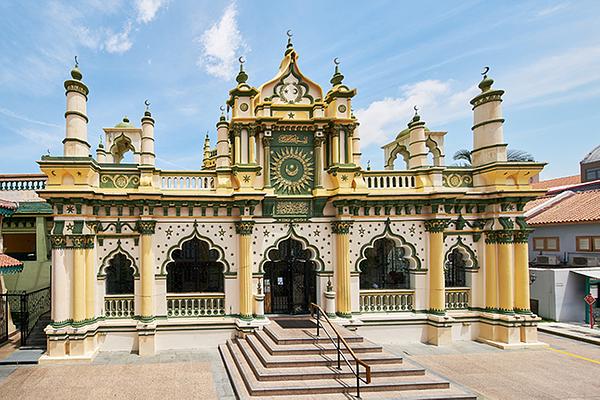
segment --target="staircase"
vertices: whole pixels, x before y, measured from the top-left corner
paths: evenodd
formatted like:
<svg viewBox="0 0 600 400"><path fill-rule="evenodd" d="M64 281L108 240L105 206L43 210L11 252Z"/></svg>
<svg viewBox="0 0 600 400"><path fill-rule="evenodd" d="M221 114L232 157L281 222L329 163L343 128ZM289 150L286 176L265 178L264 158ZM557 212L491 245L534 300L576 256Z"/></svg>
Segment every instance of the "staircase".
<svg viewBox="0 0 600 400"><path fill-rule="evenodd" d="M26 340L26 345L21 348L28 349L46 349L47 344L46 339L46 335L44 330L49 323L51 323L50 313L46 313L39 317L30 334Z"/></svg>
<svg viewBox="0 0 600 400"><path fill-rule="evenodd" d="M244 338L231 339L219 347L220 352L237 396L241 399L250 399L274 396L292 396L296 398L350 398L356 396L356 376L341 358L341 370L337 370L337 348L321 329L321 335L317 337L315 328L283 328L275 319L262 330L248 335ZM425 369L404 361L402 357L385 352L382 347L340 326L338 331L359 358L371 367L371 384L360 383L360 393L362 398L441 399L477 399L474 395L468 393L445 380L429 373ZM345 352L347 358L354 367L354 361L351 355ZM335 338L335 334L328 328L331 336ZM364 368L361 368L361 376L364 376Z"/></svg>

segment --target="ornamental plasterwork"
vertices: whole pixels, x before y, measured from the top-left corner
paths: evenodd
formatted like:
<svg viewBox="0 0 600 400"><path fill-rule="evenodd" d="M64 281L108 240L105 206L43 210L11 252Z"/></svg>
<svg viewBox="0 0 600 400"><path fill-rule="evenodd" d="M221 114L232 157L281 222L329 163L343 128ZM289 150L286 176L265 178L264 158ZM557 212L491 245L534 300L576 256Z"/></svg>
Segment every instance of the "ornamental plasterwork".
<svg viewBox="0 0 600 400"><path fill-rule="evenodd" d="M116 175L101 175L100 180L100 188L116 188L120 189L129 188L137 188L139 185L139 177L136 175L127 175L120 174Z"/></svg>
<svg viewBox="0 0 600 400"><path fill-rule="evenodd" d="M292 195L296 194L307 193L310 189L312 185L313 179L312 151L296 147L285 147L272 151L272 159L271 163L272 173L272 183L274 187L278 192Z"/></svg>
<svg viewBox="0 0 600 400"><path fill-rule="evenodd" d="M313 102L313 98L308 94L309 90L308 85L301 81L294 71L294 66L292 65L286 75L282 77L278 84L273 88L273 95L271 99L273 103L296 104L310 104Z"/></svg>
<svg viewBox="0 0 600 400"><path fill-rule="evenodd" d="M459 187L472 187L473 183L472 176L468 173L453 173L455 172L450 173L444 172L442 179L443 186L452 188Z"/></svg>
<svg viewBox="0 0 600 400"><path fill-rule="evenodd" d="M124 253L128 254L129 258L133 259L134 265L139 266L140 258L140 247L136 243L135 239L131 237L122 237L120 238L107 238L103 240L101 246L99 242L98 242L96 254L96 266L98 270L94 272L98 275L100 268L108 255L120 246L120 250Z"/></svg>
<svg viewBox="0 0 600 400"><path fill-rule="evenodd" d="M275 214L280 215L304 215L309 214L310 210L310 206L309 202L303 201L286 201L282 200L275 203Z"/></svg>

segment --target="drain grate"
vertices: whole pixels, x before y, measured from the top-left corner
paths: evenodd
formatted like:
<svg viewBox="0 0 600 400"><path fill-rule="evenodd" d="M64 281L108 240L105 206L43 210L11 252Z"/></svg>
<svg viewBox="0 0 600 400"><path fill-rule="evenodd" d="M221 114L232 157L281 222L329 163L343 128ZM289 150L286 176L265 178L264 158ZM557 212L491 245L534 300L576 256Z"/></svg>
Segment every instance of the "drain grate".
<svg viewBox="0 0 600 400"><path fill-rule="evenodd" d="M316 323L308 319L275 319L274 321L280 326L285 329L299 329L312 328L316 328Z"/></svg>

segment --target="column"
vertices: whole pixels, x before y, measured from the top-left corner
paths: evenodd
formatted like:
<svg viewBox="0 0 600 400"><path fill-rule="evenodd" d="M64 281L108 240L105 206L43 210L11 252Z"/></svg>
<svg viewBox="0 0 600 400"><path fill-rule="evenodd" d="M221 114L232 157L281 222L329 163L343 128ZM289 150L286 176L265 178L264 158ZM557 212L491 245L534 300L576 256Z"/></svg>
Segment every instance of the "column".
<svg viewBox="0 0 600 400"><path fill-rule="evenodd" d="M72 251L66 248L66 240L65 236L59 235L51 235L52 259L52 277L51 298L52 302L51 313L51 318L54 324L61 324L71 319L71 311L70 307L72 300L70 295L72 292L68 286L68 279L69 261L66 253Z"/></svg>
<svg viewBox="0 0 600 400"><path fill-rule="evenodd" d="M343 317L351 317L352 312L351 305L351 279L349 253L349 237L350 229L352 225L352 221L332 221L332 231L336 236L336 290L337 294L336 301L336 315Z"/></svg>
<svg viewBox="0 0 600 400"><path fill-rule="evenodd" d="M264 187L271 187L270 174L270 145L271 141L270 132L265 132L265 137L263 137L264 157L264 164L263 168L264 180Z"/></svg>
<svg viewBox="0 0 600 400"><path fill-rule="evenodd" d="M514 289L515 296L514 301L514 311L517 313L526 314L530 314L530 297L529 276L528 253L528 239L530 231L528 230L520 230L518 231L514 231L514 266L515 270Z"/></svg>
<svg viewBox="0 0 600 400"><path fill-rule="evenodd" d="M140 241L141 265L140 281L141 285L141 321L152 321L154 318L154 307L153 296L155 281L155 276L154 269L155 261L153 251L153 235L155 231L156 221L148 220L141 220L137 222L137 229L141 236Z"/></svg>
<svg viewBox="0 0 600 400"><path fill-rule="evenodd" d="M352 164L353 162L353 151L352 128L351 130L350 128L346 130L346 138L345 142L346 148L346 158L345 163L348 164Z"/></svg>
<svg viewBox="0 0 600 400"><path fill-rule="evenodd" d="M255 134L256 130L252 128L249 131L249 136L248 141L249 139L248 158L248 163L253 164L257 163L256 162L256 139Z"/></svg>
<svg viewBox="0 0 600 400"><path fill-rule="evenodd" d="M37 216L36 219L36 261L40 262L44 262L48 260L47 248L46 233L46 226L45 217L41 216Z"/></svg>
<svg viewBox="0 0 600 400"><path fill-rule="evenodd" d="M241 131L238 127L234 127L234 164L239 165L241 162Z"/></svg>
<svg viewBox="0 0 600 400"><path fill-rule="evenodd" d="M249 162L248 159L248 148L249 150L248 141L249 137L248 130L245 128L241 130L241 144L240 149L241 157L240 161L242 164L246 164Z"/></svg>
<svg viewBox="0 0 600 400"><path fill-rule="evenodd" d="M321 176L323 169L323 158L322 149L323 139L318 136L315 140L315 179L315 187L320 188L322 187L321 180Z"/></svg>
<svg viewBox="0 0 600 400"><path fill-rule="evenodd" d="M86 318L85 284L86 286L85 267L86 258L85 255L85 236L81 235L73 236L73 256L72 291L73 295L72 304L72 318L74 323L82 323Z"/></svg>
<svg viewBox="0 0 600 400"><path fill-rule="evenodd" d="M239 256L238 279L239 284L240 308L239 313L241 319L252 319L253 298L252 297L252 256L251 245L254 221L241 221L236 223L236 232L239 236Z"/></svg>
<svg viewBox="0 0 600 400"><path fill-rule="evenodd" d="M445 287L444 264L444 252L443 245L444 239L443 234L444 230L450 221L442 218L425 221L425 228L428 233L429 241L429 312L435 314L445 314Z"/></svg>
<svg viewBox="0 0 600 400"><path fill-rule="evenodd" d="M332 163L334 165L339 163L339 131L335 130L334 131L331 137L331 141Z"/></svg>
<svg viewBox="0 0 600 400"><path fill-rule="evenodd" d="M508 230L497 231L498 239L497 254L499 293L498 311L505 313L514 313L514 266L513 241L513 236L512 231Z"/></svg>
<svg viewBox="0 0 600 400"><path fill-rule="evenodd" d="M486 232L485 247L485 306L486 310L494 312L498 309L497 292L498 276L496 254L497 250L496 247L497 239L495 231Z"/></svg>
<svg viewBox="0 0 600 400"><path fill-rule="evenodd" d="M96 281L96 268L94 254L94 250L95 236L86 236L85 239L85 281L85 296L86 320L90 321L95 319L96 303L95 291Z"/></svg>

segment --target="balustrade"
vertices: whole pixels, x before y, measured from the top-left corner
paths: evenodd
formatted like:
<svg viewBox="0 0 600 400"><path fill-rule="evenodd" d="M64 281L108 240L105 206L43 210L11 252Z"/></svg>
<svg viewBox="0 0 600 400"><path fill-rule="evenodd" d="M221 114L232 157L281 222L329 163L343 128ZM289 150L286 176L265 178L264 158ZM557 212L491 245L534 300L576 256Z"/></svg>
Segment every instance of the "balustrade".
<svg viewBox="0 0 600 400"><path fill-rule="evenodd" d="M104 314L106 318L130 318L134 316L134 294L130 295L106 295L104 301Z"/></svg>
<svg viewBox="0 0 600 400"><path fill-rule="evenodd" d="M215 189L215 175L212 173L175 173L171 172L167 173L162 172L161 175L161 188L164 190L185 190L202 191L206 190L209 191Z"/></svg>
<svg viewBox="0 0 600 400"><path fill-rule="evenodd" d="M0 178L0 191L12 191L41 190L45 188L47 177L44 175L2 175Z"/></svg>
<svg viewBox="0 0 600 400"><path fill-rule="evenodd" d="M415 188L415 178L413 174L409 172L385 171L379 171L377 172L369 171L364 173L364 178L369 189L394 189Z"/></svg>
<svg viewBox="0 0 600 400"><path fill-rule="evenodd" d="M467 286L462 288L446 288L445 293L445 302L447 310L461 310L468 309L469 307L470 290Z"/></svg>
<svg viewBox="0 0 600 400"><path fill-rule="evenodd" d="M391 312L412 311L414 303L414 290L360 290L360 311L365 313L382 312Z"/></svg>
<svg viewBox="0 0 600 400"><path fill-rule="evenodd" d="M225 297L224 293L201 293L197 294L167 294L167 313L168 317L190 317L213 316L221 316L225 314Z"/></svg>

